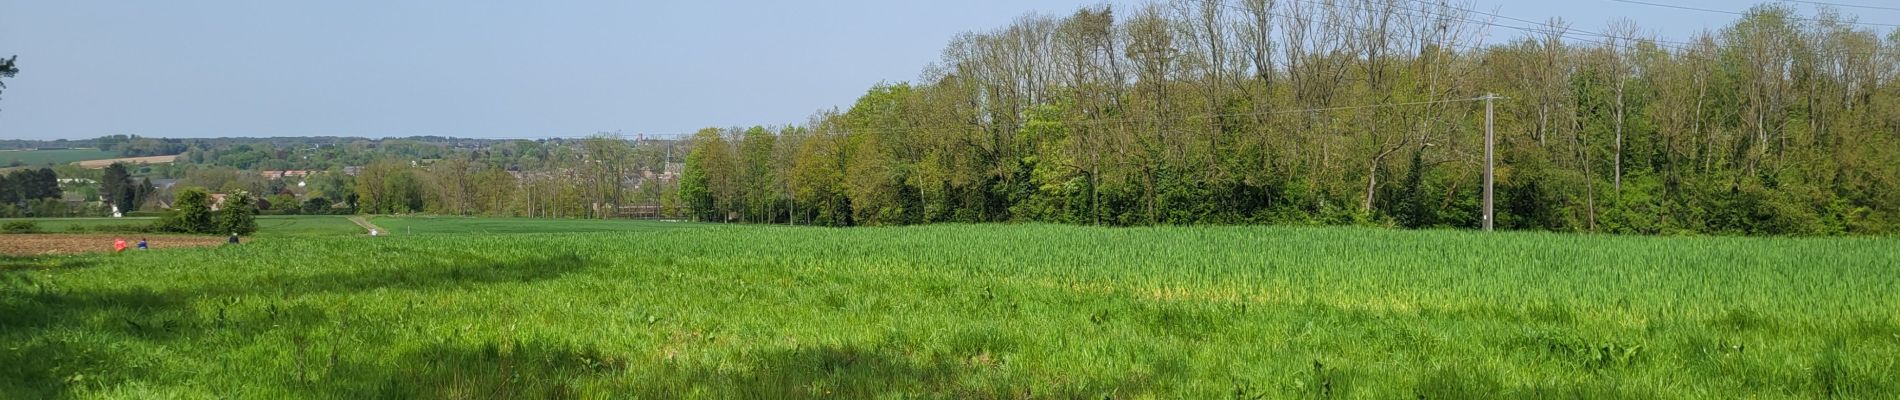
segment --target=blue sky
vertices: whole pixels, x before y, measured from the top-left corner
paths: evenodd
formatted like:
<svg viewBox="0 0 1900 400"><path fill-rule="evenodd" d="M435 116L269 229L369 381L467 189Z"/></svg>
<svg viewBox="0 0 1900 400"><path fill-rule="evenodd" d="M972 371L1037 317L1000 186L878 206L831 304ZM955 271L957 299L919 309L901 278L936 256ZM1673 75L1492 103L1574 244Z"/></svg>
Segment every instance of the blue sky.
<svg viewBox="0 0 1900 400"><path fill-rule="evenodd" d="M418 135L521 138L584 135L600 131L657 134L687 133L701 127L804 122L816 110L847 105L875 82L913 80L955 33L999 27L1028 12L1063 15L1094 0L840 1L558 1L544 2L452 1L196 1L0 0L0 56L18 54L21 72L0 95L0 138L86 138L118 133L170 137L338 135L376 137ZM1627 17L1656 34L1675 39L1728 23L1735 16L1595 0L1543 1L1476 0L1474 8L1534 21L1560 15L1580 28L1599 30L1614 18ZM1754 2L1695 0L1653 0L1660 3L1741 11ZM1900 11L1845 9L1867 22L1900 23ZM1508 39L1519 32L1494 28L1493 40ZM1875 0L1832 0L1836 3L1881 5Z"/></svg>

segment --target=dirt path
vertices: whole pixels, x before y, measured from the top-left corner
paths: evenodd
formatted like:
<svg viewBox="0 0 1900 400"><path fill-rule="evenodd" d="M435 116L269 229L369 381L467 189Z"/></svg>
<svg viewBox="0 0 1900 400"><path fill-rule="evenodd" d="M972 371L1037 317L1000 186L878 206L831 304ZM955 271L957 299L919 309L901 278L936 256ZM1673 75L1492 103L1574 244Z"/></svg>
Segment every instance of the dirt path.
<svg viewBox="0 0 1900 400"><path fill-rule="evenodd" d="M366 232L375 232L380 235L388 235L390 231L374 224L369 222L366 218L359 216L350 216L348 219L366 230Z"/></svg>

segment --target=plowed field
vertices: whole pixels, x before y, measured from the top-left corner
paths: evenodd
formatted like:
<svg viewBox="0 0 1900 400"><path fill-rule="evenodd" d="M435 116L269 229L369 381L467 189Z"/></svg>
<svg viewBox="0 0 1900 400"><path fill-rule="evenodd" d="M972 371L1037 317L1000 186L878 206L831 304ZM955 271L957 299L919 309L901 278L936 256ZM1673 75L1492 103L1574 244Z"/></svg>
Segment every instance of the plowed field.
<svg viewBox="0 0 1900 400"><path fill-rule="evenodd" d="M128 242L128 251L134 251L139 236L103 234L10 234L0 236L0 254L18 256L32 256L54 254L69 254L91 252L108 252L113 250L113 243L116 238L125 238ZM145 236L151 249L213 246L225 242L225 238L213 236Z"/></svg>

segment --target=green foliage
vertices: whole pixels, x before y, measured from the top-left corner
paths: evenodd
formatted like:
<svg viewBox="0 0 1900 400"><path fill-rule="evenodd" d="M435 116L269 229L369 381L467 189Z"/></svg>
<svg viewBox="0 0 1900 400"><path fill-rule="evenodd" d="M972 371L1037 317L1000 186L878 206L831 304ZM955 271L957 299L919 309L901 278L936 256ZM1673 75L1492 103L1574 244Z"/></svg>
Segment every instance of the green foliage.
<svg viewBox="0 0 1900 400"><path fill-rule="evenodd" d="M739 144L738 164L744 168L739 174L739 188L743 194L743 221L757 223L768 223L786 220L788 211L782 201L789 196L785 191L785 186L771 169L774 159L777 134L755 126L745 131Z"/></svg>
<svg viewBox="0 0 1900 400"><path fill-rule="evenodd" d="M104 202L115 207L122 212L129 212L137 209L137 202L139 198L146 190L140 189L133 180L125 164L114 162L104 169L100 183L100 194Z"/></svg>
<svg viewBox="0 0 1900 400"><path fill-rule="evenodd" d="M0 226L0 232L11 234L23 234L38 233L41 231L38 223L31 221L9 221Z"/></svg>
<svg viewBox="0 0 1900 400"><path fill-rule="evenodd" d="M301 202L297 201L296 197L289 193L278 193L265 198L259 205L269 205L269 208L260 210L281 214L293 215L302 213Z"/></svg>
<svg viewBox="0 0 1900 400"><path fill-rule="evenodd" d="M62 192L58 183L58 175L50 168L41 168L37 169L15 169L0 178L0 204L14 205L25 209L30 201L45 199L56 199L60 197Z"/></svg>
<svg viewBox="0 0 1900 400"><path fill-rule="evenodd" d="M301 203L301 213L313 215L330 214L334 213L332 209L333 203L329 200L323 197L312 197Z"/></svg>
<svg viewBox="0 0 1900 400"><path fill-rule="evenodd" d="M82 233L88 232L101 233L161 233L165 231L156 224L147 222L148 223L111 223L81 224L69 225L66 232Z"/></svg>
<svg viewBox="0 0 1900 400"><path fill-rule="evenodd" d="M1727 28L1677 45L1636 39L1639 27L1613 26L1617 40L1580 43L1532 36L1479 48L1416 46L1417 40L1363 32L1452 32L1478 23L1426 18L1371 19L1285 26L1257 26L1278 19L1314 21L1347 14L1412 15L1401 5L1266 3L1262 9L1207 7L1086 8L1066 17L1028 17L1006 27L958 37L919 82L879 83L843 112L822 112L808 125L810 136L763 137L761 129L723 132L743 143L719 146L721 163L688 163L689 197L710 221L737 213L743 221L849 225L893 225L944 222L1050 222L1104 225L1314 223L1432 228L1479 227L1485 102L1472 101L1494 91L1508 98L1496 101L1498 223L1507 229L1656 234L1836 235L1893 232L1900 217L1900 149L1900 99L1893 68L1861 55L1891 51L1900 40L1775 5L1761 6ZM1229 57L1234 49L1285 49L1284 37L1357 38L1344 54L1321 43L1303 43L1273 57ZM793 143L790 157L764 157L768 143ZM783 180L760 171L787 171Z"/></svg>
<svg viewBox="0 0 1900 400"><path fill-rule="evenodd" d="M156 225L160 230L168 232L200 234L215 234L220 230L211 210L211 199L210 194L199 188L182 188L175 192L171 211L156 221Z"/></svg>
<svg viewBox="0 0 1900 400"><path fill-rule="evenodd" d="M246 192L238 191L226 195L225 202L217 213L214 232L200 232L207 233L249 235L257 230L256 216L258 212L255 199Z"/></svg>
<svg viewBox="0 0 1900 400"><path fill-rule="evenodd" d="M14 55L0 61L0 78L14 78L20 70L17 65L17 55ZM0 89L5 89L4 81L0 81Z"/></svg>
<svg viewBox="0 0 1900 400"><path fill-rule="evenodd" d="M736 200L734 183L733 158L729 143L722 137L717 129L704 129L694 135L691 146L693 150L687 156L685 162L686 169L682 175L679 194L684 205L698 221L726 222Z"/></svg>
<svg viewBox="0 0 1900 400"><path fill-rule="evenodd" d="M424 211L424 190L415 170L410 164L396 159L382 159L365 166L355 180L355 193L360 199L360 212L371 214L397 214Z"/></svg>
<svg viewBox="0 0 1900 400"><path fill-rule="evenodd" d="M188 148L182 140L172 139L145 138L137 135L110 135L93 139L100 150L115 152L117 157L137 157L175 155L185 152Z"/></svg>

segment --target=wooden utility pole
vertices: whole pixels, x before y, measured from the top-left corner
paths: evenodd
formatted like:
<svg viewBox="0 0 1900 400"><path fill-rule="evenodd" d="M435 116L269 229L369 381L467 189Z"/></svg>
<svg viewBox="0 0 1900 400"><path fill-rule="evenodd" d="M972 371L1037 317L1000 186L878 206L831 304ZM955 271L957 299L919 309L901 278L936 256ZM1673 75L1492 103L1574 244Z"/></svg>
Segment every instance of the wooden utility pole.
<svg viewBox="0 0 1900 400"><path fill-rule="evenodd" d="M1488 93L1484 96L1485 104L1485 123L1484 156L1485 168L1483 174L1483 205L1482 228L1486 231L1492 231L1494 227L1494 151L1495 138L1493 131L1493 100L1497 98L1494 94Z"/></svg>

